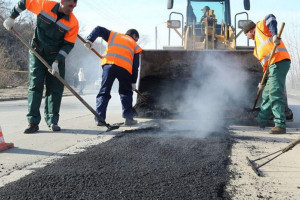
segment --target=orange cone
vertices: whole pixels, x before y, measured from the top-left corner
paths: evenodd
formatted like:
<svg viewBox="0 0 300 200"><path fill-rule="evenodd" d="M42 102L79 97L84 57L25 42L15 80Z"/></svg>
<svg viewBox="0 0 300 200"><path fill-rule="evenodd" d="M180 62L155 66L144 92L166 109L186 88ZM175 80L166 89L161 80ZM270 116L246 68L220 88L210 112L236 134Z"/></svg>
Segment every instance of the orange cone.
<svg viewBox="0 0 300 200"><path fill-rule="evenodd" d="M3 151L9 148L15 147L14 146L14 144L12 143L5 143L5 142L2 131L1 126L0 127L0 151Z"/></svg>

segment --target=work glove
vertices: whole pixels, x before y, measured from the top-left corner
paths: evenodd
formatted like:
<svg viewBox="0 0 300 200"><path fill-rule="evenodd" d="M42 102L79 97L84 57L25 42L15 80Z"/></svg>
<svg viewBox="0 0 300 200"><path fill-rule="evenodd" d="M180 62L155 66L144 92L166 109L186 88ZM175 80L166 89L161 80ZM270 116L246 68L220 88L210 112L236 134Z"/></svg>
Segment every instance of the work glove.
<svg viewBox="0 0 300 200"><path fill-rule="evenodd" d="M136 89L136 83L134 83L130 84L132 85L132 91L135 91Z"/></svg>
<svg viewBox="0 0 300 200"><path fill-rule="evenodd" d="M87 40L87 42L83 45L89 50L93 49L92 48L93 44L91 41Z"/></svg>
<svg viewBox="0 0 300 200"><path fill-rule="evenodd" d="M263 90L263 89L265 86L265 84L263 84L259 83L258 86L259 91Z"/></svg>
<svg viewBox="0 0 300 200"><path fill-rule="evenodd" d="M58 62L55 61L55 63L54 61L51 67L53 68L47 70L53 75L54 75L56 71L58 74L59 76L60 74L59 73Z"/></svg>
<svg viewBox="0 0 300 200"><path fill-rule="evenodd" d="M276 35L274 35L273 38L272 38L275 45L279 45L281 40L281 38L280 38Z"/></svg>
<svg viewBox="0 0 300 200"><path fill-rule="evenodd" d="M16 19L14 19L10 17L9 17L3 22L3 26L9 31L13 28L15 20Z"/></svg>

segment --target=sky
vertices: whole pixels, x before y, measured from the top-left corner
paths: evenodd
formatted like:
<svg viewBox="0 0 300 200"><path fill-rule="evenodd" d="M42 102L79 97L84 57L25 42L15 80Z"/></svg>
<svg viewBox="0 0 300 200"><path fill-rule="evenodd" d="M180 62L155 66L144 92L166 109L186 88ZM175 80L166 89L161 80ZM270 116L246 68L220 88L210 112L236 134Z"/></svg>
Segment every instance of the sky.
<svg viewBox="0 0 300 200"><path fill-rule="evenodd" d="M83 30L80 34L85 37L97 26L102 26L114 31L124 33L129 29L134 28L138 30L141 37L147 38L147 42L140 45L144 49L155 49L155 29L157 26L158 34L158 47L159 49L168 44L168 30L166 26L166 21L168 20L170 12L179 12L185 15L186 4L187 0L174 0L174 7L171 11L167 9L167 0L131 0L127 1L123 0L78 0L77 6L74 10L75 15L79 21L80 29ZM300 0L250 0L251 8L247 13L252 21L257 22L263 19L267 15L271 13L275 15L278 20L278 29L283 21L286 24L282 37L284 41L290 33L300 28L299 20L300 18ZM214 72L212 77L205 77L209 86L215 86L215 79L220 82L216 93L211 92L214 88L210 87L196 88L197 92L195 90L189 91L193 96L197 95L197 102L192 102L200 113L209 113L213 119L220 116L220 112L227 105L220 104L220 91L233 91L232 96L237 94L237 91L243 91L242 89L234 87L241 87L241 82L245 79L241 76L237 75L227 77L223 74L235 74L221 71L219 72L220 77L216 79L216 73ZM231 21L234 22L234 17L236 13L244 12L243 0L231 0ZM211 60L216 60L215 66L228 65L230 70L232 63L231 58L216 59L212 58L206 61L211 64ZM177 45L181 44L180 38L172 31L172 44ZM91 67L91 59L83 58L88 64L81 63L82 59L76 60L82 66ZM237 44L242 43L246 41L246 37L242 34ZM298 34L294 34L297 41L300 41L300 30ZM206 109L211 107L216 108L214 112ZM95 67L99 66L99 61L95 60ZM198 99L201 100L202 107L197 106L199 103ZM204 121L203 128L209 125ZM92 53L90 58L96 58ZM234 86L228 89L228 84ZM252 40L249 45L254 45ZM208 106L208 101L213 106ZM294 42L295 47L299 43ZM201 119L201 115L195 117ZM238 20L246 18L239 17ZM209 84L212 80L213 84ZM211 127L215 127L214 123ZM238 28L237 32L241 31ZM11 1L18 2L16 0ZM205 114L202 116L208 116Z"/></svg>
<svg viewBox="0 0 300 200"><path fill-rule="evenodd" d="M79 21L83 36L87 36L96 26L102 26L115 31L125 33L129 28L134 28L138 30L141 36L147 39L146 43L142 43L141 47L145 49L155 49L155 28L157 28L157 45L159 49L168 44L168 29L166 26L166 21L168 20L170 12L179 12L185 15L186 4L187 0L174 0L174 7L171 11L167 9L167 0L131 0L127 1L123 0L78 0L77 6L74 10L74 13ZM251 20L255 22L259 21L266 15L271 13L276 16L279 26L282 22L286 22L285 30L283 33L283 38L288 31L300 26L299 17L300 19L300 5L299 0L250 0L251 7L250 11L247 11ZM231 0L231 20L233 24L235 13L244 12L243 0ZM171 44L180 45L181 41L174 31L171 31ZM245 37L241 35L237 42L241 41L242 45L246 41ZM239 19L245 19L245 15L242 15ZM17 2L19 0L12 0L13 2ZM252 40L249 45L253 45Z"/></svg>
<svg viewBox="0 0 300 200"><path fill-rule="evenodd" d="M174 8L171 10L167 10L167 0L131 0L127 1L121 0L100 0L88 1L78 0L78 4L74 11L75 14L79 20L80 26L85 28L83 34L88 34L96 26L103 26L110 30L113 30L119 32L126 32L129 28L134 28L138 30L140 34L146 36L148 40L146 44L141 47L149 50L155 48L155 27L157 27L158 33L157 40L158 48L161 48L168 43L168 30L165 23L168 19L171 11L185 13L186 5L186 0L174 0ZM299 0L250 0L251 7L250 11L247 11L251 20L255 22L260 20L268 14L273 13L277 18L278 24L284 22L286 23L285 30L291 29L294 26L300 26L299 17L300 19L300 5ZM231 0L231 12L232 24L234 21L234 17L236 13L243 12L245 11L243 7L243 0ZM177 41L173 44L180 44L180 40L175 32L171 32L172 38L172 42ZM283 35L288 31L284 31Z"/></svg>

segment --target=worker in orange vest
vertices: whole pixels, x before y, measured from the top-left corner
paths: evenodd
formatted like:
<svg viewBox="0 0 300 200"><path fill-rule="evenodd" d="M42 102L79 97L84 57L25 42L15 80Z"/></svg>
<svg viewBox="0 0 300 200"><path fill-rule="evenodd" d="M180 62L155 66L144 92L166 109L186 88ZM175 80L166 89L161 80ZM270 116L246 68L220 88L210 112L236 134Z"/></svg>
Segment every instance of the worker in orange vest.
<svg viewBox="0 0 300 200"><path fill-rule="evenodd" d="M58 73L63 79L65 75L65 59L73 47L77 37L79 27L77 19L72 12L77 4L77 0L62 0L59 2L48 0L20 0L12 10L11 15L4 21L3 25L7 30L11 30L14 25L15 18L26 9L37 15L37 21L34 36L31 44L34 50L52 66L52 68L48 73L47 69L41 61L31 52L29 56L29 78L28 101L28 112L27 117L29 124L23 133L36 133L39 129L39 124L41 120L41 116L39 111L43 95L44 83L46 84L45 103L44 118L51 131L60 131L61 129L58 125L59 117L59 113L64 86L53 74Z"/></svg>
<svg viewBox="0 0 300 200"><path fill-rule="evenodd" d="M137 121L133 119L132 103L133 99L133 92L136 88L136 83L138 74L139 62L139 57L142 50L137 43L139 36L138 31L134 29L130 29L124 34L111 31L103 27L97 26L91 33L87 38L88 43L85 43L85 48L92 49L92 44L98 37L102 37L108 44L101 63L103 69L101 87L98 94L96 98L96 110L99 115L104 119L106 119L106 112L108 103L111 97L110 93L114 80L118 78L119 84L119 92L122 105L122 117L125 118L125 125L133 125L137 124ZM99 126L104 125L95 117L96 123Z"/></svg>
<svg viewBox="0 0 300 200"><path fill-rule="evenodd" d="M264 127L269 119L271 114L274 114L274 119L275 127L272 128L270 134L282 134L286 133L286 124L285 107L286 103L285 94L285 86L286 76L289 70L291 61L290 56L282 40L277 35L277 24L276 17L272 14L270 14L256 24L254 22L250 21L245 24L243 28L244 32L248 38L255 41L254 55L260 62L264 71L266 70L270 57L274 45L278 45L276 50L270 62L268 79L264 85L259 84L259 87L264 87L262 95L262 103L260 107L260 111L256 119L260 125L260 126Z"/></svg>

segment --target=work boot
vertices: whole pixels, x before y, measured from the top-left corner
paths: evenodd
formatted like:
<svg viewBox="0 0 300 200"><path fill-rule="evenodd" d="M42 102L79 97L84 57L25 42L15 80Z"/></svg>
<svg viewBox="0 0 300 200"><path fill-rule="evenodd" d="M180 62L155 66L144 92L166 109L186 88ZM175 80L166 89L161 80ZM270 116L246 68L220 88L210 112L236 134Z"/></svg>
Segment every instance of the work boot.
<svg viewBox="0 0 300 200"><path fill-rule="evenodd" d="M96 126L105 126L105 124L99 121L97 122L96 120L95 124L96 122Z"/></svg>
<svg viewBox="0 0 300 200"><path fill-rule="evenodd" d="M262 129L265 129L266 125L261 123L257 120L257 117L254 122L254 126L257 126Z"/></svg>
<svg viewBox="0 0 300 200"><path fill-rule="evenodd" d="M60 131L61 130L60 126L59 126L55 123L54 123L49 126L50 130L54 131L52 132Z"/></svg>
<svg viewBox="0 0 300 200"><path fill-rule="evenodd" d="M270 132L270 134L286 134L286 128L283 128L275 126L275 127L272 128Z"/></svg>
<svg viewBox="0 0 300 200"><path fill-rule="evenodd" d="M127 119L126 117L125 121L125 125L130 126L135 125L139 122L137 120L131 119Z"/></svg>
<svg viewBox="0 0 300 200"><path fill-rule="evenodd" d="M24 134L28 134L37 132L39 129L39 128L38 124L29 123L28 127L25 129Z"/></svg>

